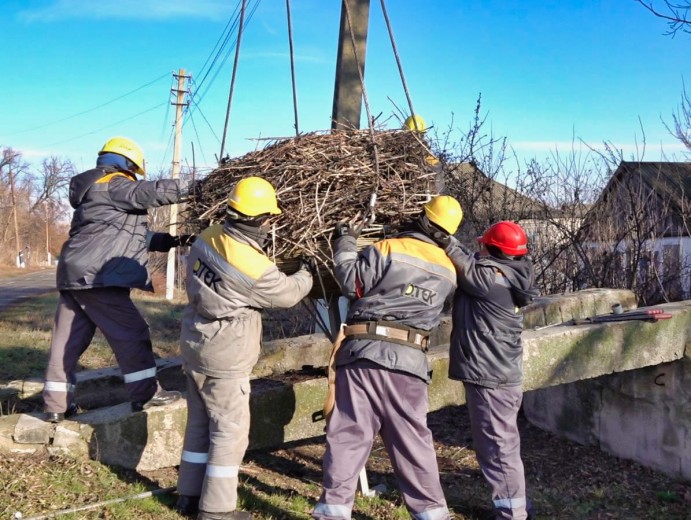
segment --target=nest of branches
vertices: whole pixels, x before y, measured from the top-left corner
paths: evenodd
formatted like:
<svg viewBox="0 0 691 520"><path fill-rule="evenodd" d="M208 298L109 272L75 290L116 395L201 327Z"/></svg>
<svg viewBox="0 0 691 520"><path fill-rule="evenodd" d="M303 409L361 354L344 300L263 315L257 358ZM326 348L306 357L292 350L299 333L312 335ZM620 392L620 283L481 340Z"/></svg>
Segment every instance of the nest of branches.
<svg viewBox="0 0 691 520"><path fill-rule="evenodd" d="M282 213L272 224L272 238L269 253L283 272L290 273L298 269L300 256L315 257L320 269L319 282L315 281L314 296L324 296L337 290L332 273L332 256L331 241L335 225L342 220L371 216L372 194L376 194L372 221L365 227L357 246L362 248L385 236L404 222L419 214L422 204L438 191L440 181L438 168L428 146L420 134L407 130L385 131L350 130L307 134L292 138L273 141L261 150L224 162L201 182L201 189L194 200L190 201L183 214L186 224L197 233L209 225L224 221L228 194L236 182L248 176L259 176L270 182L276 189Z"/></svg>

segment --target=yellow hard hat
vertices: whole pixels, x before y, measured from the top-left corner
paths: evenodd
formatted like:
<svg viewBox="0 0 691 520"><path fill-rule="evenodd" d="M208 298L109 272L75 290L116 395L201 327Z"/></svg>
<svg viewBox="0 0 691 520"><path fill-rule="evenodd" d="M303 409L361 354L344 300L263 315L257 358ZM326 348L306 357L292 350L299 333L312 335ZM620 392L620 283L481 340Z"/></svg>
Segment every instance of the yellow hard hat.
<svg viewBox="0 0 691 520"><path fill-rule="evenodd" d="M423 132L426 130L426 125L424 120L421 116L417 115L412 115L407 118L404 123L404 128L414 131Z"/></svg>
<svg viewBox="0 0 691 520"><path fill-rule="evenodd" d="M445 195L441 195L433 198L423 206L425 214L430 221L452 235L456 232L461 223L463 216L463 212L459 202L451 196Z"/></svg>
<svg viewBox="0 0 691 520"><path fill-rule="evenodd" d="M249 177L239 181L230 194L228 198L228 206L246 216L254 217L265 214L272 214L277 215L282 213L278 206L276 192L272 185L264 179L259 177Z"/></svg>
<svg viewBox="0 0 691 520"><path fill-rule="evenodd" d="M113 137L107 141L99 152L99 155L106 153L114 153L124 157L133 163L135 167L133 172L145 176L145 164L143 151L139 145L130 139L123 137Z"/></svg>

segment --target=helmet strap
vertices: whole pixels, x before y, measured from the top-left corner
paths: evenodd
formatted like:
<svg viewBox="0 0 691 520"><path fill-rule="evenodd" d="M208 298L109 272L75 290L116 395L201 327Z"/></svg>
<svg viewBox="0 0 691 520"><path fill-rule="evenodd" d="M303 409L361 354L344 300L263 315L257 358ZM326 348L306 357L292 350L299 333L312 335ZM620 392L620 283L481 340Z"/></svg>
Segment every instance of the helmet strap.
<svg viewBox="0 0 691 520"><path fill-rule="evenodd" d="M430 221L426 214L422 212L416 223L419 229L426 235L431 238L440 233L442 233L445 235L450 235L447 231L443 229L439 226Z"/></svg>

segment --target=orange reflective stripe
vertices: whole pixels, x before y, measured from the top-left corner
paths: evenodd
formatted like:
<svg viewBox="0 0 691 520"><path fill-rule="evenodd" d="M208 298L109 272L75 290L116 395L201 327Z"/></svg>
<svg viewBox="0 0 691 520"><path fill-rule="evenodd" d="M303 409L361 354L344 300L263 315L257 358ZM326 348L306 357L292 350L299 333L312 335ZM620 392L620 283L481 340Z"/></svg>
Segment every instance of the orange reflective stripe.
<svg viewBox="0 0 691 520"><path fill-rule="evenodd" d="M115 172L106 175L103 177L97 180L96 183L106 183L110 182L111 179L115 177L120 176L124 177L132 181L136 180L135 179L125 173L121 172Z"/></svg>

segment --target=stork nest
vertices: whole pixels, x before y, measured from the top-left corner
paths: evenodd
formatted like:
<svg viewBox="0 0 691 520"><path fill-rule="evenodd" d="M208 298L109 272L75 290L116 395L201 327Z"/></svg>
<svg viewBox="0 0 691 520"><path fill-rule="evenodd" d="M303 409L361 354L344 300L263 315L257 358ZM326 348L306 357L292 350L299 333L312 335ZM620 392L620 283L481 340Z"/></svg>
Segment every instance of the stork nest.
<svg viewBox="0 0 691 520"><path fill-rule="evenodd" d="M376 194L373 219L365 228L358 242L358 249L367 246L420 213L422 204L438 191L441 179L430 149L420 134L405 130L374 131L374 147L372 136L367 129L311 133L292 138L272 141L263 149L224 162L201 182L201 190L183 211L184 222L196 233L210 225L224 221L229 193L238 180L251 176L259 176L270 182L276 189L280 208L284 212L272 222L271 246L268 252L282 271L290 273L298 269L300 256L310 256L316 259L323 277L321 285L315 280L315 290L328 293L334 290L331 241L335 225L341 220L368 215L372 194Z"/></svg>

